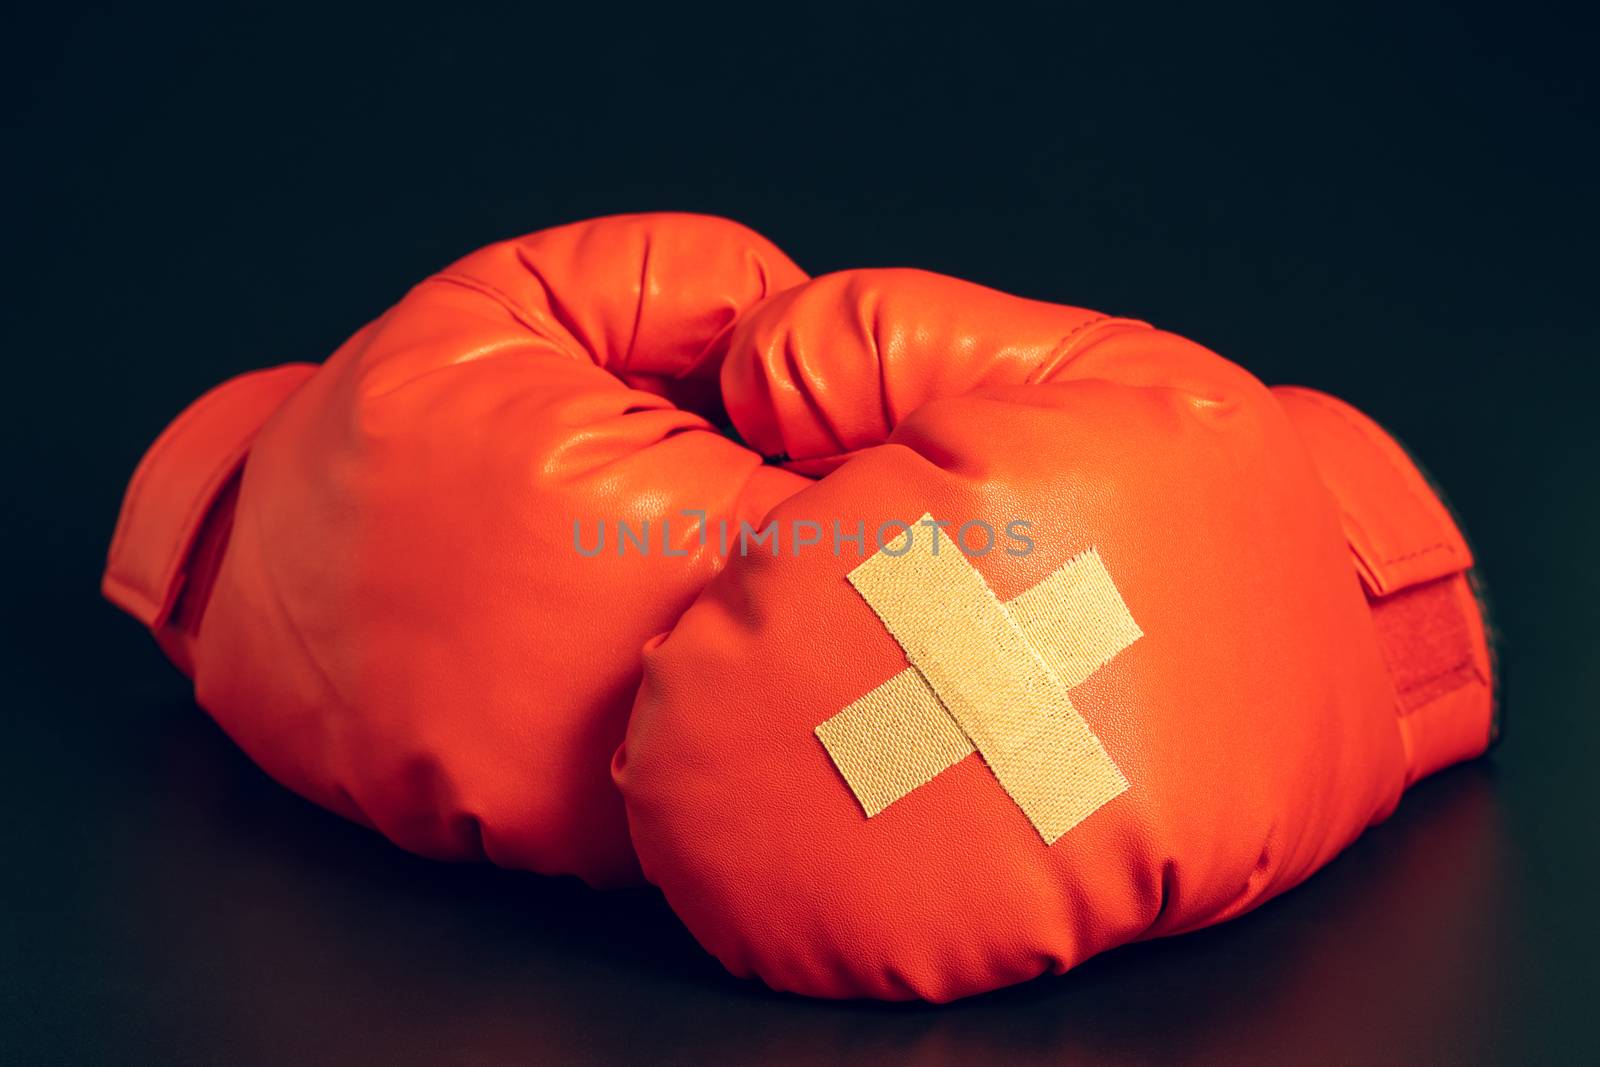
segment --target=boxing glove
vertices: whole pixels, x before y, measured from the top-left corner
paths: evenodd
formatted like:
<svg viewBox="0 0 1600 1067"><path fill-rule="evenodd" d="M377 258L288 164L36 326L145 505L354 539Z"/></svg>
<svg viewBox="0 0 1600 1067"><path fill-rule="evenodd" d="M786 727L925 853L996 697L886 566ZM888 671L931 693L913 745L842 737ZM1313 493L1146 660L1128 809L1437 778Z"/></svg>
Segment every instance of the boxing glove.
<svg viewBox="0 0 1600 1067"><path fill-rule="evenodd" d="M720 563L678 509L704 509L710 521L755 519L806 482L727 438L702 416L719 417L718 374L732 325L749 306L806 276L765 239L728 221L680 215L646 215L564 226L479 250L426 280L317 367L298 363L225 383L184 412L148 451L129 487L104 572L104 593L150 628L177 664L193 676L197 700L258 764L287 787L428 857L487 858L499 864L614 886L639 879L609 764L637 689L640 645L674 623ZM621 520L650 541L650 554L597 542Z"/></svg>
<svg viewBox="0 0 1600 1067"><path fill-rule="evenodd" d="M820 480L779 502L767 518L782 549L738 553L673 627L648 645L641 691L613 766L643 870L701 943L734 973L809 995L944 1001L1059 972L1113 946L1221 923L1296 885L1392 810L1409 783L1486 748L1493 729L1489 641L1469 579L1473 559L1453 520L1404 451L1356 409L1309 389L1270 390L1242 369L1196 344L1139 322L1024 300L924 272L870 271L828 276L777 295L740 321L721 372L725 404L743 439L777 464Z"/></svg>

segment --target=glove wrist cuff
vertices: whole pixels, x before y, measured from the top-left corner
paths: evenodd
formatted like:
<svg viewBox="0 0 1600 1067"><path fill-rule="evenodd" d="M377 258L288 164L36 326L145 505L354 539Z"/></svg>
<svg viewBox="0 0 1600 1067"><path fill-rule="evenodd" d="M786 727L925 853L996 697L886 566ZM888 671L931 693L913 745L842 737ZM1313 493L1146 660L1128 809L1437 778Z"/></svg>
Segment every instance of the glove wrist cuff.
<svg viewBox="0 0 1600 1067"><path fill-rule="evenodd" d="M124 499L102 579L102 594L149 628L168 655L185 673L192 673L189 649L227 540L238 483L250 444L272 413L316 369L308 364L292 364L238 376L211 390L184 410L152 444L137 468Z"/></svg>
<svg viewBox="0 0 1600 1067"><path fill-rule="evenodd" d="M1281 388L1273 390L1295 425L1334 501L1371 609L1377 640L1394 687L1399 728L1407 759L1407 785L1446 766L1482 754L1499 734L1492 632L1478 584L1472 553L1452 514L1414 459L1374 421L1338 399L1305 388Z"/></svg>

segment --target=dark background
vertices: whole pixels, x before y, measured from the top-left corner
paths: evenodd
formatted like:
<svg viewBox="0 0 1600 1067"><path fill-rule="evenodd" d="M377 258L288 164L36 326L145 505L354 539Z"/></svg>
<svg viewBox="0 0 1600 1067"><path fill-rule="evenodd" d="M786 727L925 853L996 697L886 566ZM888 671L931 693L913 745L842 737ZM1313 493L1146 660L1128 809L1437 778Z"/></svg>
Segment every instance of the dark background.
<svg viewBox="0 0 1600 1067"><path fill-rule="evenodd" d="M575 4L474 16L459 5L366 13L51 9L7 16L4 362L5 707L0 878L0 1058L13 1062L718 1061L892 1062L1238 1060L1595 1062L1597 703L1597 282L1596 35L1574 15L1522 3L1502 10L1433 3L1395 8L1047 8L976 21L916 7L885 15L793 5L710 16ZM865 264L931 267L1022 294L1138 316L1193 336L1271 381L1311 384L1351 400L1402 436L1448 489L1476 545L1507 635L1510 735L1495 757L1424 782L1395 815L1304 887L1221 929L1111 953L1072 973L944 1008L805 1002L724 976L650 892L597 895L572 882L418 860L276 788L225 740L142 631L97 598L98 569L127 477L148 442L196 394L245 368L322 356L426 273L486 241L602 213L665 208L724 213L764 231L812 273Z"/></svg>

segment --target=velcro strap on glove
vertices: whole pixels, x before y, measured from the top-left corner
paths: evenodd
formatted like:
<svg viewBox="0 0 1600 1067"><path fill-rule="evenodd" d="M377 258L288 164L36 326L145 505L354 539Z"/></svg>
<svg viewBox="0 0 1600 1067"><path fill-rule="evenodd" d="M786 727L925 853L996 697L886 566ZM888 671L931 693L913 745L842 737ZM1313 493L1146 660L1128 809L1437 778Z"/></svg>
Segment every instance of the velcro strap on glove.
<svg viewBox="0 0 1600 1067"><path fill-rule="evenodd" d="M1378 641L1395 687L1398 716L1409 765L1408 784L1446 766L1484 752L1494 731L1493 666L1485 620L1467 572L1474 566L1473 554L1448 510L1409 455L1371 419L1336 398L1304 388L1282 387L1273 390L1307 445L1320 476L1333 497L1372 611Z"/></svg>

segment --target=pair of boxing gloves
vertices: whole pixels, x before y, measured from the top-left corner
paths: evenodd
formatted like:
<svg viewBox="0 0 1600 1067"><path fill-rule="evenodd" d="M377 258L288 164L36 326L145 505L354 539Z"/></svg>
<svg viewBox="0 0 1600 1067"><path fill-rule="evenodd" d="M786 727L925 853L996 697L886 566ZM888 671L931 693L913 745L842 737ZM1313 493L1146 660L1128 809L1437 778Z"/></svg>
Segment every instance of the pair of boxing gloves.
<svg viewBox="0 0 1600 1067"><path fill-rule="evenodd" d="M1220 923L1295 885L1391 811L1411 782L1485 750L1495 733L1491 651L1462 534L1412 459L1374 422L1337 399L1302 388L1269 388L1218 354L1140 322L1027 300L917 270L863 270L810 279L768 241L718 218L647 214L574 224L482 249L423 282L321 364L291 364L234 378L192 404L151 447L130 484L108 559L104 593L151 629L223 729L281 784L417 853L579 877L598 887L653 882L702 944L733 972L813 996L948 1000L1066 969L1114 945Z"/></svg>

